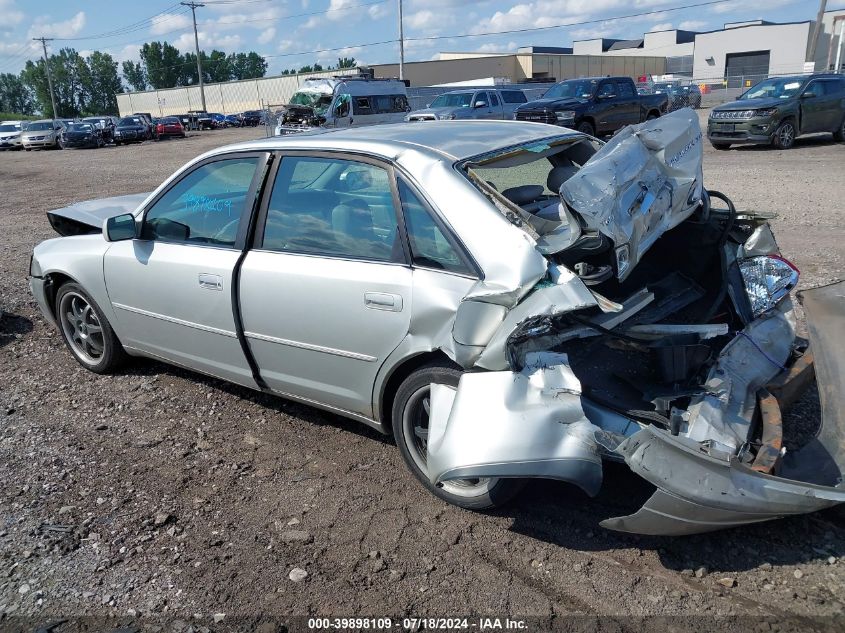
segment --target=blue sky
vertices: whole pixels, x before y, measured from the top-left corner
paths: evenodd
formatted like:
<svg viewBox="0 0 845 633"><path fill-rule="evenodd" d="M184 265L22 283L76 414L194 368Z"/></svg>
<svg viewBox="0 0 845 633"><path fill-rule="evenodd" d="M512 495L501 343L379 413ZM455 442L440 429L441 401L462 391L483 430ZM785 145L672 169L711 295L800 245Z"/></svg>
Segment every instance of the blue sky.
<svg viewBox="0 0 845 633"><path fill-rule="evenodd" d="M671 10L706 0L404 0L404 13L406 61L433 59L440 51L508 52L527 45L568 46L574 40L596 37L639 37L644 31L676 28L707 30L719 28L726 22L760 18L783 22L814 19L819 4L814 0L733 0L681 10ZM397 0L205 0L206 6L197 10L200 44L205 51L215 48L230 52L254 50L267 57L270 73L315 62L334 64L338 56L353 56L363 64L398 61L398 33ZM164 39L183 51L194 50L190 11L173 0L102 0L80 1L56 0L0 0L0 72L18 72L27 60L40 56L40 43L31 42L32 37L54 37L51 50L70 45L84 54L94 49L108 52L119 60L136 59L142 42ZM537 31L463 37L452 37L561 25L567 26ZM829 0L828 9L845 8L845 0Z"/></svg>

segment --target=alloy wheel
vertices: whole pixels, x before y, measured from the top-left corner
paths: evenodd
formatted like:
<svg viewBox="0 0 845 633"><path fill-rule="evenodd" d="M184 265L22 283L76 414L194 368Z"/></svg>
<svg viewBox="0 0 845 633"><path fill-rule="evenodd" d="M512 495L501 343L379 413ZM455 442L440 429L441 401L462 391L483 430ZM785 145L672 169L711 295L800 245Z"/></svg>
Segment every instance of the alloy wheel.
<svg viewBox="0 0 845 633"><path fill-rule="evenodd" d="M426 461L429 425L430 401L430 386L423 386L411 395L403 412L403 426L406 445L416 465L423 473L427 473L427 465ZM437 485L445 491L458 496L469 497L474 497L485 493L497 483L498 479L488 478L473 478L442 482Z"/></svg>
<svg viewBox="0 0 845 633"><path fill-rule="evenodd" d="M62 329L69 344L76 356L86 364L91 365L97 365L101 360L105 351L105 343L102 326L96 312L86 298L75 292L69 292L62 297L58 312Z"/></svg>
<svg viewBox="0 0 845 633"><path fill-rule="evenodd" d="M793 125L787 122L782 125L778 132L779 143L781 147L787 148L791 146L795 137L795 131Z"/></svg>

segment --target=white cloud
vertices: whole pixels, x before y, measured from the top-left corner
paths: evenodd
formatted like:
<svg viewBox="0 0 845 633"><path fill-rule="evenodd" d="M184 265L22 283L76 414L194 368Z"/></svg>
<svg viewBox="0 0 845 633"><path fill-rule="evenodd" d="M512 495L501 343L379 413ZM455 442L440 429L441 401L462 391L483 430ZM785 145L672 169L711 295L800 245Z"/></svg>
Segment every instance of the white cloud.
<svg viewBox="0 0 845 633"><path fill-rule="evenodd" d="M240 50L242 38L239 34L223 35L216 33L210 33L206 31L199 31L198 34L199 45L200 49L209 52L213 49L218 49L227 52L235 52ZM194 51L195 46L193 33L185 33L171 43L181 51Z"/></svg>
<svg viewBox="0 0 845 633"><path fill-rule="evenodd" d="M653 32L666 31L673 29L673 24L670 22L663 22L665 23L654 24L649 30L649 32Z"/></svg>
<svg viewBox="0 0 845 633"><path fill-rule="evenodd" d="M192 19L184 14L179 14L175 15L158 15L152 18L150 29L150 35L159 35L178 30L192 27Z"/></svg>
<svg viewBox="0 0 845 633"><path fill-rule="evenodd" d="M278 51L283 52L288 51L294 46L294 41L290 40L281 40L278 45Z"/></svg>
<svg viewBox="0 0 845 633"><path fill-rule="evenodd" d="M36 19L30 28L28 33L28 37L40 37L65 38L73 37L80 33L85 26L86 22L86 15L84 11L80 11L71 18L67 20L58 22L49 22L49 16L42 16Z"/></svg>
<svg viewBox="0 0 845 633"><path fill-rule="evenodd" d="M260 33L257 39L258 43L263 44L270 43L274 39L276 35L276 31L275 27L269 27Z"/></svg>
<svg viewBox="0 0 845 633"><path fill-rule="evenodd" d="M403 21L406 26L411 29L426 30L438 25L439 20L439 16L429 10L423 10L403 17Z"/></svg>
<svg viewBox="0 0 845 633"><path fill-rule="evenodd" d="M26 14L16 8L15 0L0 0L0 15L3 19L0 19L0 31L12 30L12 28L21 24L26 16Z"/></svg>
<svg viewBox="0 0 845 633"><path fill-rule="evenodd" d="M682 30L688 30L695 31L706 27L708 23L704 21L698 20L688 20L680 22L678 28Z"/></svg>
<svg viewBox="0 0 845 633"><path fill-rule="evenodd" d="M118 52L114 56L115 60L120 63L124 61L137 61L140 56L141 44L130 44L125 46Z"/></svg>

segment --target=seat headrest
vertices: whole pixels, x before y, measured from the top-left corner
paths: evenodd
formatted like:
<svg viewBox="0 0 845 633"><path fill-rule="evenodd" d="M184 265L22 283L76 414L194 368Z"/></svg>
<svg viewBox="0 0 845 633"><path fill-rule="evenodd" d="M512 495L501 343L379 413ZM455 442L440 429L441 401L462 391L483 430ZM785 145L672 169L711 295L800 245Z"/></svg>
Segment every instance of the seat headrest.
<svg viewBox="0 0 845 633"><path fill-rule="evenodd" d="M558 194L563 183L577 173L579 169L576 165L564 165L553 168L549 173L547 179L547 186L550 191L556 194Z"/></svg>
<svg viewBox="0 0 845 633"><path fill-rule="evenodd" d="M372 216L368 207L365 203L357 204L351 204L343 203L338 205L332 210L331 217L332 227L337 237L346 236L353 238L370 240L374 238L374 234Z"/></svg>
<svg viewBox="0 0 845 633"><path fill-rule="evenodd" d="M521 206L538 199L543 193L543 187L540 185L522 185L506 189L501 192L503 196L515 204Z"/></svg>

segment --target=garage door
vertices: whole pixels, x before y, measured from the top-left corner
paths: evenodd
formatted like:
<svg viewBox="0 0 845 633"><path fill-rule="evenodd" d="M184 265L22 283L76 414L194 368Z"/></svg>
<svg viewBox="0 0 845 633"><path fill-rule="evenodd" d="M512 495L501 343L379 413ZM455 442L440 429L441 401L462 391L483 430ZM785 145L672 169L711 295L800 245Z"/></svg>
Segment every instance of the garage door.
<svg viewBox="0 0 845 633"><path fill-rule="evenodd" d="M734 53L726 54L726 77L729 88L742 88L747 87L767 77L769 72L770 51L758 51L754 52Z"/></svg>

